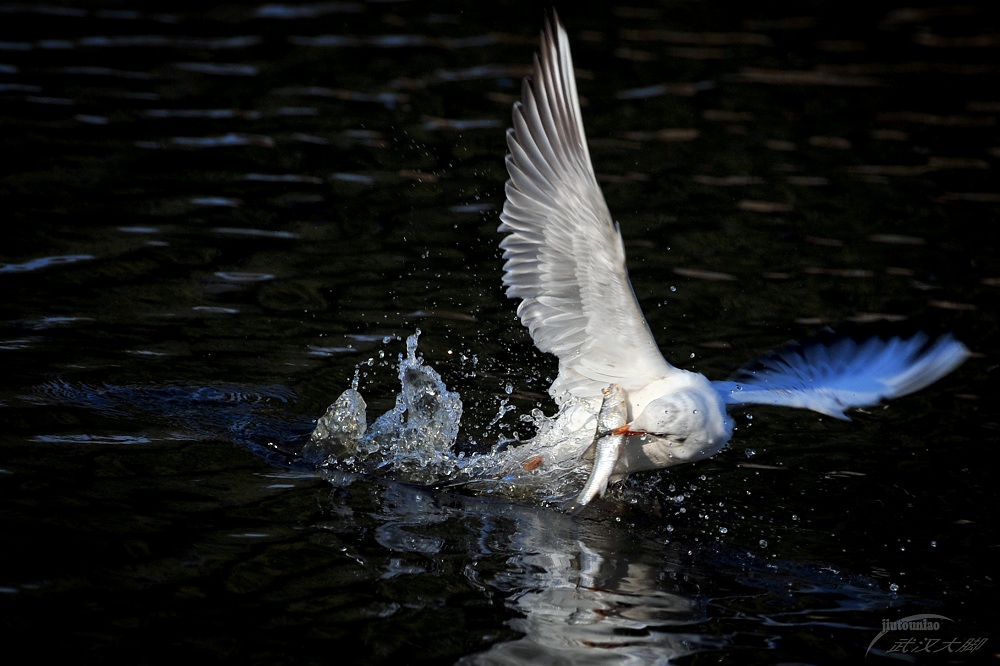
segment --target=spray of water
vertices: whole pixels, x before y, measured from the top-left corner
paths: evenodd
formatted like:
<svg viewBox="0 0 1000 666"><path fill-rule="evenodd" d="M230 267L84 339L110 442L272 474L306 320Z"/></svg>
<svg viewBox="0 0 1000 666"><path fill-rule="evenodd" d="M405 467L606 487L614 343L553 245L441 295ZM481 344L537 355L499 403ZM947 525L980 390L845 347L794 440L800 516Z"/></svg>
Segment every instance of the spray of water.
<svg viewBox="0 0 1000 666"><path fill-rule="evenodd" d="M455 446L463 411L460 395L449 390L436 370L417 356L418 331L406 340L406 357L400 356L398 375L401 387L394 407L368 425L366 402L355 385L341 394L317 423L304 453L321 461L321 467L332 472L347 472L378 476L390 476L395 480L422 485L445 486L461 485L478 492L556 504L576 495L587 481L590 466L579 464L593 455L598 406L584 401L567 403L553 419L536 410L532 414L537 435L524 442L500 441L485 453L456 452Z"/></svg>

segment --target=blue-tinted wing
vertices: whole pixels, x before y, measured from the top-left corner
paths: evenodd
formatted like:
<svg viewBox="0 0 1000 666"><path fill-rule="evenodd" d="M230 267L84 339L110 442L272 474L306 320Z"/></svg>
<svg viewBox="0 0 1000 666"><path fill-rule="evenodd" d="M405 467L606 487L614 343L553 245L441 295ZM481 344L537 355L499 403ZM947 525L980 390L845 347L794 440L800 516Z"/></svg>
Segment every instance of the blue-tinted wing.
<svg viewBox="0 0 1000 666"><path fill-rule="evenodd" d="M874 405L883 400L903 396L922 389L953 371L970 355L968 349L949 334L933 339L920 332L908 338L894 337L886 339L875 337L859 340L848 337L795 344L769 354L744 367L728 380L712 382L727 404L764 404L803 408L846 420L846 409Z"/></svg>

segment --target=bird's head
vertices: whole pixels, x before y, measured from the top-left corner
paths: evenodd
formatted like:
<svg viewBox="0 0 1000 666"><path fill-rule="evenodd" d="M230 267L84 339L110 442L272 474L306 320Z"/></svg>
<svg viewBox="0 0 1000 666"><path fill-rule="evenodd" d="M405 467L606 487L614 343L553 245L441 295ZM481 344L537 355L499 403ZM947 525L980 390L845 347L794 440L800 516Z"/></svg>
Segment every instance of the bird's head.
<svg viewBox="0 0 1000 666"><path fill-rule="evenodd" d="M671 449L670 455L679 462L707 457L717 452L727 443L732 434L733 424L716 394L698 390L673 392L655 399L648 403L632 421L612 432L619 435L645 437L662 441Z"/></svg>

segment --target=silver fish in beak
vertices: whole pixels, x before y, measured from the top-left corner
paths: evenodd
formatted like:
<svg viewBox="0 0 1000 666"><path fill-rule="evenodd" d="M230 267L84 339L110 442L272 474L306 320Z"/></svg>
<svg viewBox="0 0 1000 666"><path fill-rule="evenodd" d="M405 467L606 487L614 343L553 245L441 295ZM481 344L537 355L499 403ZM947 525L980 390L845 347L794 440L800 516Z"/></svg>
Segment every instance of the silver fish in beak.
<svg viewBox="0 0 1000 666"><path fill-rule="evenodd" d="M616 465L622 453L625 437L624 430L627 420L627 411L625 391L615 383L602 390L603 400L598 416L598 422L595 437L595 443L592 447L594 461L590 476L585 486L574 501L567 508L570 514L577 514L595 497L604 495Z"/></svg>

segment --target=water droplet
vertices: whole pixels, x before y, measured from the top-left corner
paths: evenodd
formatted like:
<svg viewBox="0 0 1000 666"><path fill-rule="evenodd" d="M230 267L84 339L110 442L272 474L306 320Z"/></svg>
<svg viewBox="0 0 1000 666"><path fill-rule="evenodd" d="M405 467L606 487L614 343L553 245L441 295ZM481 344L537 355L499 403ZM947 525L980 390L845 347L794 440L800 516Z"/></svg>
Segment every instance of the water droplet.
<svg viewBox="0 0 1000 666"><path fill-rule="evenodd" d="M895 583L890 583L889 588L892 592L896 592L899 590L899 586Z"/></svg>
<svg viewBox="0 0 1000 666"><path fill-rule="evenodd" d="M756 453L755 449L749 448L745 450L745 453L746 457L750 458L756 455Z"/></svg>
<svg viewBox="0 0 1000 666"><path fill-rule="evenodd" d="M728 532L728 528L724 527L720 527L718 531L722 534L726 534Z"/></svg>
<svg viewBox="0 0 1000 666"><path fill-rule="evenodd" d="M676 292L677 290L676 286L671 285L669 288L671 292Z"/></svg>
<svg viewBox="0 0 1000 666"><path fill-rule="evenodd" d="M761 548L765 548L768 546L768 542L764 539L760 539L758 543Z"/></svg>

